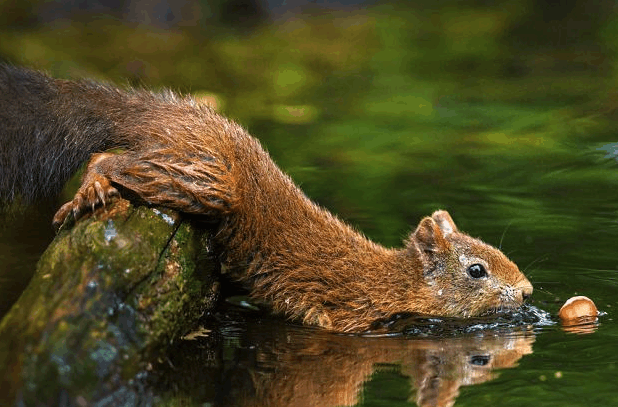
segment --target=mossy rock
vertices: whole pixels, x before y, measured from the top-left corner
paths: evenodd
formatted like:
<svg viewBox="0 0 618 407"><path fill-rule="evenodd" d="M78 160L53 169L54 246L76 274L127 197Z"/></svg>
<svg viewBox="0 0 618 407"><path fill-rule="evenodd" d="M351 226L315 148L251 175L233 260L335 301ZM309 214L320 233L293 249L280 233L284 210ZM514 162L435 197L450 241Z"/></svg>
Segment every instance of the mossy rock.
<svg viewBox="0 0 618 407"><path fill-rule="evenodd" d="M0 323L0 389L0 404L30 405L86 405L116 394L146 372L152 360L164 352L166 344L195 327L196 321L213 306L217 292L218 264L209 251L209 231L197 228L173 211L144 207L134 207L126 200L117 200L112 206L97 210L93 215L79 221L71 228L61 231L40 259L35 275L19 299Z"/></svg>

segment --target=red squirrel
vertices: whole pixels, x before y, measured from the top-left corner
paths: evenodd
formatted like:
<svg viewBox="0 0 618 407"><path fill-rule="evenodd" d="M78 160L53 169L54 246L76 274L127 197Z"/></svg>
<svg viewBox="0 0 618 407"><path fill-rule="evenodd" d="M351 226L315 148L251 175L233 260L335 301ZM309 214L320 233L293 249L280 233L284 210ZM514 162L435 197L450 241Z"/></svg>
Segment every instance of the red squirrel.
<svg viewBox="0 0 618 407"><path fill-rule="evenodd" d="M518 308L532 292L532 285L513 263L497 249L459 231L447 211L438 211L423 219L399 249L386 248L371 241L310 199L279 169L258 141L240 126L189 96L181 96L169 91L154 93L146 90L122 89L85 80L60 80L32 70L4 65L0 67L0 200L7 202L18 196L27 201L56 193L83 162L89 161L75 198L61 207L52 221L57 225L105 203L125 190L151 205L161 205L189 214L200 215L219 221L215 237L224 271L247 287L254 298L291 319L337 331L356 332L368 330L373 322L400 312L465 318ZM109 149L122 149L112 154Z"/></svg>

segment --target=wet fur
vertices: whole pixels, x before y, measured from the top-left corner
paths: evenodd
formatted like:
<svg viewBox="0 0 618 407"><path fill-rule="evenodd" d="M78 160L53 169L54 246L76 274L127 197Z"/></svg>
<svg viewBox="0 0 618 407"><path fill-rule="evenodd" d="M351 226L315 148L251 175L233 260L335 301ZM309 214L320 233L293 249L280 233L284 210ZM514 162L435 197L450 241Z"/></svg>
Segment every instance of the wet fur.
<svg viewBox="0 0 618 407"><path fill-rule="evenodd" d="M220 220L216 238L225 272L248 287L253 297L270 305L274 311L305 323L342 331L363 331L374 321L402 312L464 317L519 306L532 287L514 264L495 248L459 232L447 212L441 211L424 219L410 236L403 249L387 249L370 241L352 228L309 200L275 164L257 140L236 124L190 98L167 92L157 94L141 90L123 90L87 81L54 80L38 72L3 65L0 69L0 199L8 201L20 196L30 200L56 193L80 164L91 158L83 183L74 200L61 208L54 221L60 222L67 216L76 215L116 195L116 186L129 190L148 203L164 205L186 213L202 215ZM492 273L486 281L473 281L466 274L462 258L482 259ZM124 148L121 154L102 153L109 148Z"/></svg>

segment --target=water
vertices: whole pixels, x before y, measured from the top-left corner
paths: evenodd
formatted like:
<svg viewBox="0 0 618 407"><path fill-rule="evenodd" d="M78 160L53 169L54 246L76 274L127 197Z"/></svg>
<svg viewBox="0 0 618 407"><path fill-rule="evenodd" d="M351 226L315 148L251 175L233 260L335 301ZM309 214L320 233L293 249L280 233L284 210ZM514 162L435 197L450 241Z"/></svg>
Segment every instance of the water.
<svg viewBox="0 0 618 407"><path fill-rule="evenodd" d="M175 345L170 361L159 372L158 391L162 391L154 400L192 400L192 405L243 406L404 406L496 405L519 406L533 401L539 405L614 405L617 399L615 382L607 379L615 376L616 358L611 350L604 350L604 357L590 347L600 336L611 343L614 339L603 323L590 335L568 334L547 318L547 314L533 307L527 310L527 317L517 318L521 324L487 321L473 325L432 319L433 330L422 330L427 323L407 321L421 330L385 331L362 335L342 335L294 325L250 312L242 312L228 307L209 319L198 338ZM585 400L579 398L588 386L596 390ZM188 358L199 363L187 364Z"/></svg>
<svg viewBox="0 0 618 407"><path fill-rule="evenodd" d="M170 351L171 365L163 365L151 372L144 392L155 406L182 400L183 405L328 406L396 406L400 405L445 406L455 402L459 406L520 406L533 404L547 406L618 406L618 325L614 317L618 302L617 260L614 243L618 240L618 209L615 198L618 164L608 148L611 143L595 140L593 135L579 144L572 141L557 151L536 152L533 159L506 150L446 148L440 152L443 160L467 167L473 159L475 169L456 173L446 166L425 176L429 182L398 183L386 196L391 198L415 196L411 211L395 213L403 219L412 212L447 207L460 228L502 248L525 271L535 289L527 314L509 319L469 321L463 325L440 319L419 320L395 319L366 336L338 335L288 324L279 320L244 312L220 311L215 319L207 320L209 332L205 338L178 343ZM15 298L39 254L51 237L47 217L30 215L13 218L16 233L3 235L4 256L21 259L18 267L5 261L3 271L2 299ZM563 331L556 316L561 304L575 294L591 297L603 314L586 335ZM346 216L376 240L386 241L370 207L364 215L357 204ZM336 176L337 169L315 168L326 180ZM368 188L379 191L385 186L378 180ZM293 167L289 169L297 177L308 172Z"/></svg>
<svg viewBox="0 0 618 407"><path fill-rule="evenodd" d="M225 309L206 322L208 331L197 340L176 342L170 349L171 359L146 376L141 393L155 405L390 406L426 405L489 406L618 406L618 253L618 121L616 116L617 14L611 2L572 2L572 10L523 2L484 2L479 8L470 2L418 2L352 8L274 16L244 33L210 22L217 13L202 12L203 25L178 25L172 31L126 21L120 16L81 19L76 15L38 26L35 21L52 21L51 9L39 8L45 18L30 17L31 26L0 27L0 57L44 68L60 76L89 76L180 88L214 102L261 139L279 165L314 199L383 245L398 246L420 219L438 209L448 209L460 229L501 248L525 272L535 289L529 308L540 318L474 322L460 326L452 321L396 319L369 336L338 335L292 325L265 316ZM54 204L2 220L0 239L0 315L8 308L28 281L36 260L53 236L50 224ZM573 295L588 295L604 314L583 335L563 330L556 317L560 306ZM36 11L3 9L6 19Z"/></svg>

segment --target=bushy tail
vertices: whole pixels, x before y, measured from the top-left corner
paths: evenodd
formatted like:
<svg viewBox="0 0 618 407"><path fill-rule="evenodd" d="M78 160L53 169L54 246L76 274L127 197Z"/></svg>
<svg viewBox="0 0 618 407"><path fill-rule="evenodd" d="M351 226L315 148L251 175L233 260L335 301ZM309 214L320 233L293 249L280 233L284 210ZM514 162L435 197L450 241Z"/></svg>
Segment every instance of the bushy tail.
<svg viewBox="0 0 618 407"><path fill-rule="evenodd" d="M7 65L0 65L0 202L9 202L19 197L28 202L57 194L66 181L91 154L112 147L108 144L113 130L110 120L89 109L86 94L77 94L71 88L71 82L52 79L43 73Z"/></svg>

